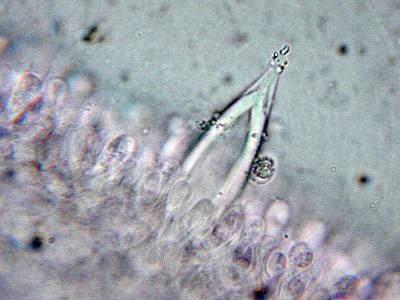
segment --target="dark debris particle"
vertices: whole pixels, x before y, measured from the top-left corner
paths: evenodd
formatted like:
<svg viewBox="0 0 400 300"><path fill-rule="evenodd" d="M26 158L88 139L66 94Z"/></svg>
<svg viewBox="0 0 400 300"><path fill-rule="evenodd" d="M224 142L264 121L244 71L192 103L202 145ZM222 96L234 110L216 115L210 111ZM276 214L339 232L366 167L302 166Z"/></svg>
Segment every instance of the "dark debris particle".
<svg viewBox="0 0 400 300"><path fill-rule="evenodd" d="M359 185L366 185L370 183L371 182L371 178L367 175L366 174L362 174L357 177L357 181Z"/></svg>
<svg viewBox="0 0 400 300"><path fill-rule="evenodd" d="M368 50L366 46L361 46L359 52L360 55L363 56L367 54Z"/></svg>
<svg viewBox="0 0 400 300"><path fill-rule="evenodd" d="M241 32L239 31L235 33L232 39L232 43L236 45L241 45L245 44L248 40L248 34L245 32Z"/></svg>
<svg viewBox="0 0 400 300"><path fill-rule="evenodd" d="M88 28L87 33L82 36L82 41L86 42L87 43L100 43L105 41L105 36L103 35L97 36L99 29L98 25L96 23Z"/></svg>
<svg viewBox="0 0 400 300"><path fill-rule="evenodd" d="M0 179L4 180L5 181L13 181L15 178L16 174L14 169L12 168L8 168L4 170L0 177Z"/></svg>
<svg viewBox="0 0 400 300"><path fill-rule="evenodd" d="M38 252L42 250L43 246L43 241L41 237L39 236L33 236L30 242L29 243L29 248L33 251Z"/></svg>
<svg viewBox="0 0 400 300"><path fill-rule="evenodd" d="M120 79L124 82L128 82L130 79L130 75L128 70L123 70L125 71L122 71L120 75Z"/></svg>
<svg viewBox="0 0 400 300"><path fill-rule="evenodd" d="M55 242L55 237L50 237L48 240L49 243L52 244Z"/></svg>
<svg viewBox="0 0 400 300"><path fill-rule="evenodd" d="M223 78L223 83L229 85L227 84L231 84L233 81L233 77L232 75L228 73L229 74L226 74Z"/></svg>
<svg viewBox="0 0 400 300"><path fill-rule="evenodd" d="M62 28L62 22L60 18L56 18L52 20L51 25L51 31L53 35L58 36L59 36Z"/></svg>
<svg viewBox="0 0 400 300"><path fill-rule="evenodd" d="M340 44L337 50L337 51L339 55L339 56L343 56L347 55L349 51L349 47L345 44L343 43L341 44Z"/></svg>
<svg viewBox="0 0 400 300"><path fill-rule="evenodd" d="M256 300L266 300L269 295L269 291L270 291L268 286L265 286L258 288L253 291L253 299Z"/></svg>

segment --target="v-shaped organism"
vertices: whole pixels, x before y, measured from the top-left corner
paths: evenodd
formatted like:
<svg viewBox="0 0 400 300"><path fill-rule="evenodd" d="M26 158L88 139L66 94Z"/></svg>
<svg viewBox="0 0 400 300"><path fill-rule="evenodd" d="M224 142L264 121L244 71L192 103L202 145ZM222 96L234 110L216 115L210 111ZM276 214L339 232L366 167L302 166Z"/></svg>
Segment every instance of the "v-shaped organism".
<svg viewBox="0 0 400 300"><path fill-rule="evenodd" d="M249 176L257 182L266 182L272 177L274 169L273 162L270 158L261 156L259 154L264 138L267 134L268 125L270 118L274 102L280 76L283 72L288 62L287 56L289 52L289 46L286 45L278 51L275 51L265 70L256 80L249 85L236 97L231 102L222 112L218 118L217 122L213 122L209 128L203 135L184 161L182 168L184 176L189 176L200 159L206 151L224 132L227 127L231 127L239 117L246 113L250 114L247 136L244 143L240 156L229 172L222 186L218 191L214 198L214 204L216 204L220 213L238 196Z"/></svg>

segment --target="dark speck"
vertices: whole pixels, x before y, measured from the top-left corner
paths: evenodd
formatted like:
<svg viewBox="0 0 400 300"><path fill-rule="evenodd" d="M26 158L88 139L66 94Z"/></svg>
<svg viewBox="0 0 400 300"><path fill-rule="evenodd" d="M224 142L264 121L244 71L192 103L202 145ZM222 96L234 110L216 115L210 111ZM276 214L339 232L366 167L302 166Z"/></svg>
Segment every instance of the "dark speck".
<svg viewBox="0 0 400 300"><path fill-rule="evenodd" d="M368 175L362 174L358 176L357 181L359 185L366 185L370 183L371 182L371 178Z"/></svg>
<svg viewBox="0 0 400 300"><path fill-rule="evenodd" d="M87 43L100 43L105 41L105 35L103 35L97 36L99 29L97 24L94 24L88 28L87 33L82 36L82 41L86 42Z"/></svg>
<svg viewBox="0 0 400 300"><path fill-rule="evenodd" d="M161 13L165 13L169 11L170 10L170 6L165 4L161 6L160 6L159 10Z"/></svg>
<svg viewBox="0 0 400 300"><path fill-rule="evenodd" d="M232 39L233 44L240 46L241 45L245 44L248 40L248 34L245 32L241 32L239 31L235 33Z"/></svg>
<svg viewBox="0 0 400 300"><path fill-rule="evenodd" d="M349 50L348 46L347 45L343 43L344 44L340 44L337 50L339 55L340 56L344 56L348 54Z"/></svg>
<svg viewBox="0 0 400 300"><path fill-rule="evenodd" d="M43 246L43 242L42 238L38 236L33 236L29 244L29 248L33 251L35 251L37 252L41 250Z"/></svg>
<svg viewBox="0 0 400 300"><path fill-rule="evenodd" d="M361 46L359 52L361 56L362 56L366 55L367 51L367 47L365 46Z"/></svg>
<svg viewBox="0 0 400 300"><path fill-rule="evenodd" d="M223 79L223 83L229 85L227 84L231 84L233 81L233 76L230 74L226 74Z"/></svg>
<svg viewBox="0 0 400 300"><path fill-rule="evenodd" d="M268 286L264 286L259 288L258 288L253 291L253 299L256 300L266 300L269 295L269 288Z"/></svg>
<svg viewBox="0 0 400 300"><path fill-rule="evenodd" d="M92 42L95 34L96 34L98 30L98 26L96 25L92 25L88 30L88 31L82 38L82 40L88 43Z"/></svg>
<svg viewBox="0 0 400 300"><path fill-rule="evenodd" d="M120 79L124 82L128 82L130 78L130 76L129 71L125 70L126 71L122 71L120 75Z"/></svg>

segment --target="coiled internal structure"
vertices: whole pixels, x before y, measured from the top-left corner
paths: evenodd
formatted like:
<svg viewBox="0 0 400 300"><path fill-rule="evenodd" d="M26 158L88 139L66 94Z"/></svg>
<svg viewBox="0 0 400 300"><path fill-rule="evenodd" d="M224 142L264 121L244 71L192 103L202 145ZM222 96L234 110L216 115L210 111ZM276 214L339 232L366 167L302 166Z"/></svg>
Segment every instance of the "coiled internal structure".
<svg viewBox="0 0 400 300"><path fill-rule="evenodd" d="M0 210L1 266L5 266L1 279L4 292L18 296L17 286L5 280L13 272L19 272L23 286L35 281L41 292L59 287L61 297L65 291L84 297L108 297L112 296L137 298L196 299L394 299L399 296L399 273L395 270L376 272L354 260L352 251L342 251L327 240L327 227L319 221L313 219L292 230L289 200L279 198L265 199L265 206L256 212L247 210L243 195L216 217L216 203L202 196L202 187L193 186L180 172L179 161L188 132L183 129L158 133L161 137L156 144L141 144L139 134L128 134L122 121L86 99L72 97L69 79L47 77L27 71L17 75L10 87L1 89L0 138L1 157L0 161L1 183ZM266 158L260 158L253 166L253 172L262 172L262 177L268 180L274 163ZM11 267L9 261L13 261L19 268ZM22 274L27 269L35 275ZM173 124L185 124L174 119ZM34 288L29 295L37 295ZM79 287L85 282L85 290Z"/></svg>

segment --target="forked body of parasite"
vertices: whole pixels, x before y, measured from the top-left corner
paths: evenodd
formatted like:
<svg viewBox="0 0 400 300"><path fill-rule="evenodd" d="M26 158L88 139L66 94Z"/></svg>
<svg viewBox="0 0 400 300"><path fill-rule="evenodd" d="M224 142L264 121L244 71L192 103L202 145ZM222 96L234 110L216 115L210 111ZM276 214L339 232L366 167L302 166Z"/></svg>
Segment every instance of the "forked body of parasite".
<svg viewBox="0 0 400 300"><path fill-rule="evenodd" d="M297 228L292 226L291 201L276 195L247 202L247 191L242 192L248 180L266 184L274 175L274 160L262 153L280 76L288 62L289 47L285 46L273 54L264 72L231 101L191 149L186 120L176 117L170 119L165 134L155 128L151 136L128 130L124 120L97 105L97 100L89 97L90 86L82 75L77 82L74 76L51 77L48 71L41 75L30 69L22 72L3 71L6 76L0 76L0 266L9 266L13 277L19 277L28 270L36 270L32 278L20 279L21 283L29 282L28 288L39 286L38 291L70 292L72 298L84 299L117 297L129 299L398 299L398 270L384 269L375 271L359 262L356 242L345 251L333 242L342 238L335 233L327 239L330 227L319 219L307 220ZM190 186L188 178L193 177L195 167L215 141L243 115L248 113L249 121L241 153L212 199L204 198L203 185ZM128 122L130 128L141 128L142 118L131 117ZM0 299L5 282L0 273ZM15 294L22 284L7 288ZM363 252L373 253L373 249L363 246Z"/></svg>
<svg viewBox="0 0 400 300"><path fill-rule="evenodd" d="M217 218L222 213L225 207L229 206L232 201L238 196L244 185L253 166L256 161L263 142L263 137L266 133L273 106L278 85L279 77L288 63L287 56L289 52L289 46L285 46L281 49L274 52L265 71L252 83L241 92L223 111L218 119L218 122L214 124L206 131L186 158L183 163L182 169L184 176L189 176L196 164L210 146L214 142L223 134L226 127L231 127L237 119L245 113L249 112L250 116L248 131L240 156L229 172L226 179L216 195L213 202L218 208ZM272 167L269 163L265 167ZM219 126L219 124L224 124L224 126ZM263 175L259 173L257 175Z"/></svg>

